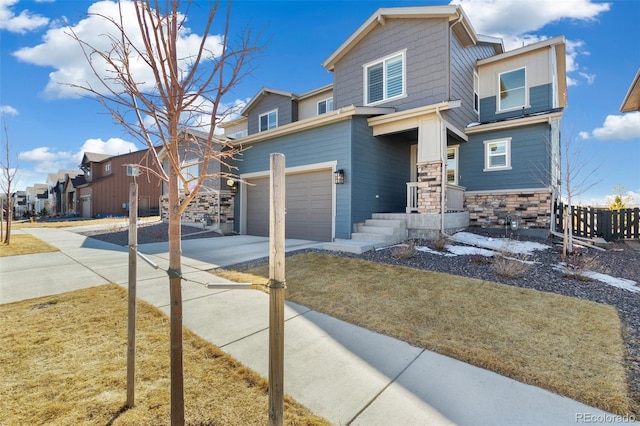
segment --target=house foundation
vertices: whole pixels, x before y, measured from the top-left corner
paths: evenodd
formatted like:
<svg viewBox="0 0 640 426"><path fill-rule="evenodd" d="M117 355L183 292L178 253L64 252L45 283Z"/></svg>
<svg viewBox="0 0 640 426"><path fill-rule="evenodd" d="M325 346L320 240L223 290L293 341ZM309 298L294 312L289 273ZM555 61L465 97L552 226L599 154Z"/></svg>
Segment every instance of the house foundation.
<svg viewBox="0 0 640 426"><path fill-rule="evenodd" d="M465 207L469 214L470 226L476 226L487 228L503 229L507 227L517 226L518 229L549 229L552 219L553 195L551 191L524 191L519 193L493 192L466 192L464 196Z"/></svg>
<svg viewBox="0 0 640 426"><path fill-rule="evenodd" d="M442 224L442 217L440 213L374 213L373 219L392 220L403 220L405 224L409 238L421 238L429 240L434 240L438 238ZM469 213L465 211L459 212L448 212L444 214L444 233L451 234L466 229L469 225Z"/></svg>
<svg viewBox="0 0 640 426"><path fill-rule="evenodd" d="M182 218L183 223L187 223L213 230L218 230L224 234L229 234L233 232L234 216L235 193L228 191L221 191L218 193L205 193L197 195L190 203L187 208L183 213ZM161 204L161 217L163 221L167 221L169 216L168 207L168 195L163 195L160 200Z"/></svg>

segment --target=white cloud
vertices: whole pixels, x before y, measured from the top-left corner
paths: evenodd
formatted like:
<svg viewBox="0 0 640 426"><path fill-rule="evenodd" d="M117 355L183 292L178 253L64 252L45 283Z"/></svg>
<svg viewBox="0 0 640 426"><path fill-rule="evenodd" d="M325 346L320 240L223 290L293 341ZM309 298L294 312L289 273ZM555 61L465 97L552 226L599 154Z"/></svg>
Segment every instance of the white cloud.
<svg viewBox="0 0 640 426"><path fill-rule="evenodd" d="M45 95L55 98L72 98L87 94L87 92L70 86L75 85L90 87L100 93L107 93L104 84L112 84L113 69L109 67L103 59L93 55L94 67L98 75L91 69L78 43L70 35L72 31L79 39L100 51L108 51L111 47L110 35L117 36L115 26L102 16L119 20L118 3L108 0L104 0L89 5L88 16L70 27L65 26L49 29L44 36L41 44L31 47L24 47L12 53L20 60L31 64L55 68L49 75L49 81L45 89ZM184 26L180 31L177 43L181 60L179 66L185 73L189 71L191 62L200 47L201 37L192 33ZM137 22L134 3L129 0L123 0L121 3L124 29L133 44L142 47L142 42ZM155 79L151 69L141 57L131 53L129 60L132 70L133 79L139 82L142 90L153 89ZM221 38L217 36L209 36L205 48L210 54L216 56L221 53Z"/></svg>
<svg viewBox="0 0 640 426"><path fill-rule="evenodd" d="M17 16L11 8L17 4L19 0L0 0L0 29L22 34L45 26L49 23L49 19L40 15L33 14L26 9L22 10Z"/></svg>
<svg viewBox="0 0 640 426"><path fill-rule="evenodd" d="M604 126L594 129L592 133L595 138L606 140L624 140L640 138L640 112L634 112L622 115L608 115L605 119Z"/></svg>
<svg viewBox="0 0 640 426"><path fill-rule="evenodd" d="M611 3L594 3L589 0L557 1L553 0L534 1L511 0L453 0L451 4L460 4L470 18L473 26L479 33L490 35L497 33L510 34L525 34L539 30L548 24L563 20L594 20L600 13L608 11Z"/></svg>
<svg viewBox="0 0 640 426"><path fill-rule="evenodd" d="M546 39L546 35L536 35L530 34L543 29L546 25L562 21L594 21L598 15L610 9L610 3L595 3L590 0L557 1L553 0L532 1L512 0L453 0L450 4L460 4L464 9L474 27L478 33L502 38L507 51ZM572 86L584 80L590 85L593 81L596 75L588 73L580 68L576 60L579 55L589 55L584 48L584 42L579 40L566 40L566 51L567 85ZM568 75L579 70L583 71L576 76Z"/></svg>
<svg viewBox="0 0 640 426"><path fill-rule="evenodd" d="M11 106L7 105L0 105L0 114L4 114L12 116L14 116L18 115L18 110L15 108Z"/></svg>
<svg viewBox="0 0 640 426"><path fill-rule="evenodd" d="M65 151L57 151L45 146L36 148L29 151L24 151L17 154L20 161L20 169L30 175L44 175L57 172L59 170L77 170L83 155L86 152L105 154L117 155L139 150L140 149L136 144L117 138L111 138L106 141L99 139L87 139L77 152Z"/></svg>
<svg viewBox="0 0 640 426"><path fill-rule="evenodd" d="M585 140L590 138L591 137L589 132L584 131L580 131L578 135L580 139Z"/></svg>

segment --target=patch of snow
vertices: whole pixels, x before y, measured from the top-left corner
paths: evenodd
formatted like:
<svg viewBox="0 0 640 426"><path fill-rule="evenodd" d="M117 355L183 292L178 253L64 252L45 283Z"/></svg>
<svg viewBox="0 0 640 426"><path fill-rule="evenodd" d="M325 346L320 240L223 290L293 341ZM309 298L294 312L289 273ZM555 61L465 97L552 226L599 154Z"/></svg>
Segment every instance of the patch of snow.
<svg viewBox="0 0 640 426"><path fill-rule="evenodd" d="M476 247L462 246L446 245L447 250L456 255L479 255L487 257L491 257L497 254L495 251L489 250L484 249Z"/></svg>
<svg viewBox="0 0 640 426"><path fill-rule="evenodd" d="M460 243L484 248L500 252L507 252L515 254L531 254L536 250L545 250L550 248L551 246L539 243L527 241L518 241L507 238L494 238L482 236L467 232L459 232L449 237L453 241Z"/></svg>
<svg viewBox="0 0 640 426"><path fill-rule="evenodd" d="M457 256L458 255L452 253L448 253L441 251L435 250L425 246L416 246L415 249L417 251L423 252L431 254L449 257Z"/></svg>
<svg viewBox="0 0 640 426"><path fill-rule="evenodd" d="M636 282L632 280L622 278L618 278L605 274L592 271L580 271L579 274L587 278L594 280L635 293L640 292L640 288ZM568 269L565 264L562 263L553 267L555 269L567 274L578 274L578 272Z"/></svg>

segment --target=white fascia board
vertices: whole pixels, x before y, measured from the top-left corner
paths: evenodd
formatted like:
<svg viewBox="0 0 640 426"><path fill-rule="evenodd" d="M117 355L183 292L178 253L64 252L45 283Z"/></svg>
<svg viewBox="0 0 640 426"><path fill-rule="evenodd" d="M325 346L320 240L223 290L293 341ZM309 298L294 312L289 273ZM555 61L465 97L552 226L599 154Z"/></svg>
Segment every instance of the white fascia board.
<svg viewBox="0 0 640 426"><path fill-rule="evenodd" d="M332 92L333 86L333 84L327 84L327 85L320 87L305 93L298 96L298 100L302 100L322 93L327 92Z"/></svg>
<svg viewBox="0 0 640 426"><path fill-rule="evenodd" d="M231 120L224 122L217 123L218 127L225 128L229 126L236 125L240 123L245 122L249 119L245 116L241 116L241 117Z"/></svg>
<svg viewBox="0 0 640 426"><path fill-rule="evenodd" d="M459 107L461 106L461 100L456 100L454 101L447 101L436 104L433 104L408 110L396 112L368 119L369 126L374 126L382 124L387 124L399 120L419 117L424 115Z"/></svg>
<svg viewBox="0 0 640 426"><path fill-rule="evenodd" d="M253 134L230 142L232 146L245 145L256 143L314 128L341 121L350 119L354 116L359 115L376 115L387 114L396 110L389 108L363 107L356 107L352 105L317 116L287 124L270 130Z"/></svg>
<svg viewBox="0 0 640 426"><path fill-rule="evenodd" d="M501 54L478 60L477 65L479 66L503 60L534 51L539 49L546 48L552 45L565 44L565 36L557 36L552 38L551 38L535 43L519 48L511 50Z"/></svg>
<svg viewBox="0 0 640 426"><path fill-rule="evenodd" d="M562 112L551 113L527 117L513 119L485 124L465 128L465 132L467 135L486 132L488 131L518 127L527 125L547 122L550 123L554 120L560 119L562 116Z"/></svg>
<svg viewBox="0 0 640 426"><path fill-rule="evenodd" d="M640 69L639 69L626 95L620 108L620 112L630 112L640 110Z"/></svg>

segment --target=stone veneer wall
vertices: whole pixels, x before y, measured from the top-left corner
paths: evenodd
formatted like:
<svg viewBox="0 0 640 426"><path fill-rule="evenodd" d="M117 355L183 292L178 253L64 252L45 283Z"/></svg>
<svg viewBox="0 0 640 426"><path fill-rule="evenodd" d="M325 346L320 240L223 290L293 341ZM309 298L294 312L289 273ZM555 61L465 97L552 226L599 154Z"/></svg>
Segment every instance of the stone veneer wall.
<svg viewBox="0 0 640 426"><path fill-rule="evenodd" d="M418 165L418 213L441 213L442 172L442 166L441 162L432 162Z"/></svg>
<svg viewBox="0 0 640 426"><path fill-rule="evenodd" d="M191 202L182 215L182 221L190 223L202 223L205 214L210 215L213 223L217 222L218 209L217 198L218 194L214 193L198 194ZM221 191L220 196L220 223L222 228L232 229L234 220L234 211L235 193L228 191ZM168 196L164 194L161 198L161 216L163 221L168 220Z"/></svg>
<svg viewBox="0 0 640 426"><path fill-rule="evenodd" d="M464 199L465 209L470 213L470 226L479 226L487 228L498 228L503 229L515 218L520 220L519 228L524 229L549 229L552 217L553 199L551 192L531 192L517 193L465 193Z"/></svg>

